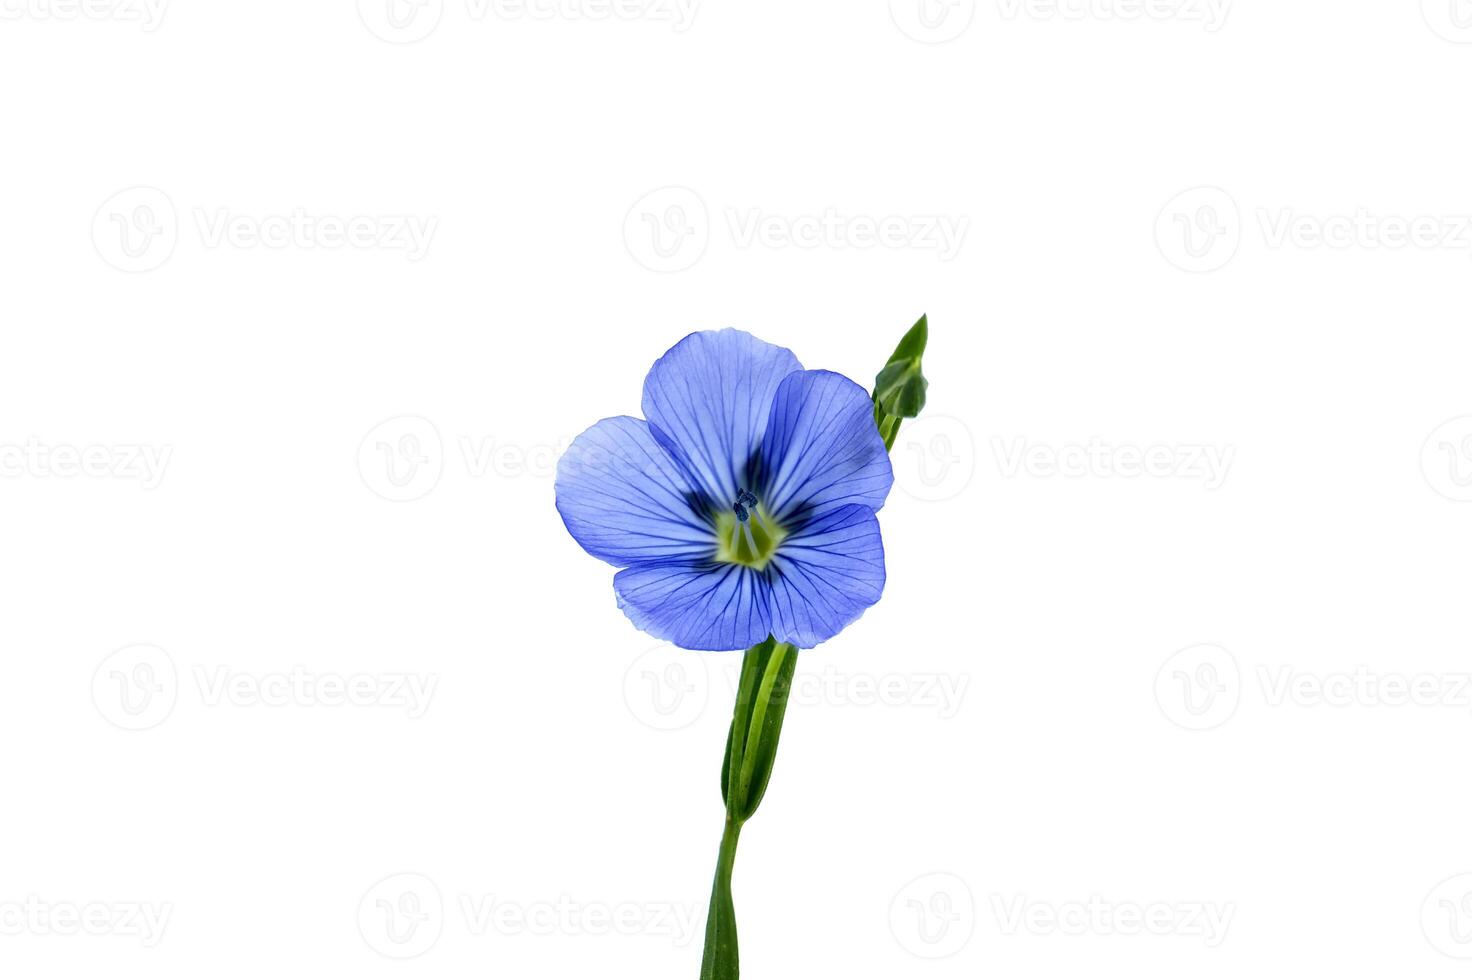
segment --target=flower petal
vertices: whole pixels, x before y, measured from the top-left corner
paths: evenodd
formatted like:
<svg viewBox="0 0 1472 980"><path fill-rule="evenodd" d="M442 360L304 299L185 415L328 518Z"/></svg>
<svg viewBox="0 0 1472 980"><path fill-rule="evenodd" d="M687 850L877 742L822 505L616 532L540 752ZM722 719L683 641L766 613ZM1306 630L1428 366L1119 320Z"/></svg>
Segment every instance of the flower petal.
<svg viewBox="0 0 1472 980"><path fill-rule="evenodd" d="M681 463L696 488L707 498L707 506L722 511L731 508L739 488L749 487L751 463L759 440L765 430L774 395L783 378L802 368L790 350L763 342L749 334L731 328L690 334L654 363L644 383L642 406L659 442Z"/></svg>
<svg viewBox="0 0 1472 980"><path fill-rule="evenodd" d="M867 506L851 505L820 513L782 544L768 569L771 582L770 610L772 621L771 632L777 639L808 649L836 635L879 599L885 583L884 551L877 517Z"/></svg>
<svg viewBox="0 0 1472 980"><path fill-rule="evenodd" d="M768 607L768 585L761 574L746 566L700 561L643 562L616 573L613 583L619 606L638 628L687 650L744 650L765 639L769 632Z"/></svg>
<svg viewBox="0 0 1472 980"><path fill-rule="evenodd" d="M715 531L692 507L693 490L679 468L655 440L646 421L624 416L602 420L578 436L559 460L555 484L556 506L573 538L591 555L618 566L657 559L702 556L715 552Z"/></svg>
<svg viewBox="0 0 1472 980"><path fill-rule="evenodd" d="M798 526L809 517L840 505L861 504L874 512L881 508L894 480L888 453L874 420L872 399L861 387L842 375L826 371L805 371L787 376L778 386L761 446L759 471L762 501L780 524Z"/></svg>

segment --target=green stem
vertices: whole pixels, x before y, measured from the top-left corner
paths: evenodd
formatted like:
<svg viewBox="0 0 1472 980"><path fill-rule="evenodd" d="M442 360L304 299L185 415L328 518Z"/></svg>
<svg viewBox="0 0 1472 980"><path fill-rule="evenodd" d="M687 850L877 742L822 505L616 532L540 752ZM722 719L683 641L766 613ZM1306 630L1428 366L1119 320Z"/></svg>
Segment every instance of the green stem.
<svg viewBox="0 0 1472 980"><path fill-rule="evenodd" d="M721 842L706 929L705 945L700 976L701 980L736 980L739 976L739 958L731 881L737 845L742 823L728 814Z"/></svg>

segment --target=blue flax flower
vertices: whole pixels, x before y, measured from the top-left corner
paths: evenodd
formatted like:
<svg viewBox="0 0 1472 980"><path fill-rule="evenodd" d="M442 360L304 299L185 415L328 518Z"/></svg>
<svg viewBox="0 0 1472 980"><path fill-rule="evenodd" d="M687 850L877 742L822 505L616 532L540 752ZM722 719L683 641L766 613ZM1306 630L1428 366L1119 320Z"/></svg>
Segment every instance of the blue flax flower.
<svg viewBox="0 0 1472 980"><path fill-rule="evenodd" d="M570 533L588 553L621 569L613 578L617 602L636 627L688 650L736 650L751 647L769 636L807 649L834 636L880 598L885 580L884 553L877 516L894 481L889 456L874 420L873 400L858 384L832 371L804 370L792 352L734 329L690 334L655 363L644 382L642 406L646 420L625 416L604 419L579 435L558 463L556 505Z"/></svg>

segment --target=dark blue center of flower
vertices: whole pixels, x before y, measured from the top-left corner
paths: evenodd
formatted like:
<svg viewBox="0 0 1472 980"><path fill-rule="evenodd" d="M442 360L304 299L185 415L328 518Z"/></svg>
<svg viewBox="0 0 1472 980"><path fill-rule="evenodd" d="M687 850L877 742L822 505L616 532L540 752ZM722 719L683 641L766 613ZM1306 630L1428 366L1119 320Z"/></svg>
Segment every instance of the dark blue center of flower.
<svg viewBox="0 0 1472 980"><path fill-rule="evenodd" d="M738 521L744 523L748 521L749 517L748 507L755 507L759 501L755 495L743 488L738 488L737 498L733 505L734 512Z"/></svg>

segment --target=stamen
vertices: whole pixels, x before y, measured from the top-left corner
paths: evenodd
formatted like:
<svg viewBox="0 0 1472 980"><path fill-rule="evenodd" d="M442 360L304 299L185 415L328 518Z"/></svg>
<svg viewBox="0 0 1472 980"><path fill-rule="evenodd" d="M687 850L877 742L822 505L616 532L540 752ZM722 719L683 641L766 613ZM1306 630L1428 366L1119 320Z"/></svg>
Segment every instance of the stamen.
<svg viewBox="0 0 1472 980"><path fill-rule="evenodd" d="M736 502L733 506L734 512L745 539L749 554L754 560L759 553L755 540L752 533L747 505L755 506L757 502L756 497L744 489L739 488Z"/></svg>
<svg viewBox="0 0 1472 980"><path fill-rule="evenodd" d="M756 494L744 488L739 488L730 510L717 518L717 560L742 565L759 570L763 570L772 559L780 543L788 534L770 515L763 512Z"/></svg>

